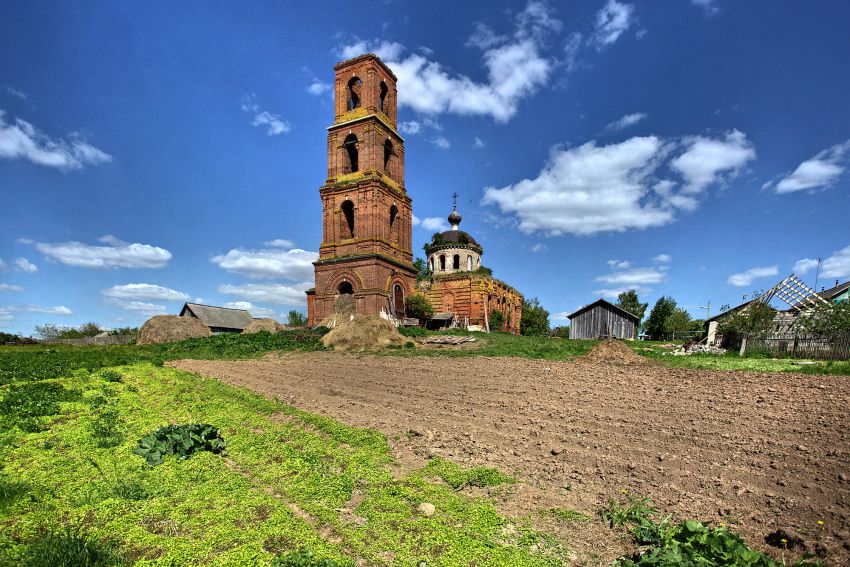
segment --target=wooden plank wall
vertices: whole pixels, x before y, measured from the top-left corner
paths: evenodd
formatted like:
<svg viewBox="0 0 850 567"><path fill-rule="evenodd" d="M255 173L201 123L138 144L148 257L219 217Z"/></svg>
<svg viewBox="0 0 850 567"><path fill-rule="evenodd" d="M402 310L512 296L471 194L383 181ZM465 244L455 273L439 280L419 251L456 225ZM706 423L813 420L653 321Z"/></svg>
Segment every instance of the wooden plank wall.
<svg viewBox="0 0 850 567"><path fill-rule="evenodd" d="M617 338L630 340L635 338L635 325L633 321L607 306L603 305L598 305L571 319L570 337L577 339L596 339L603 335L612 334Z"/></svg>

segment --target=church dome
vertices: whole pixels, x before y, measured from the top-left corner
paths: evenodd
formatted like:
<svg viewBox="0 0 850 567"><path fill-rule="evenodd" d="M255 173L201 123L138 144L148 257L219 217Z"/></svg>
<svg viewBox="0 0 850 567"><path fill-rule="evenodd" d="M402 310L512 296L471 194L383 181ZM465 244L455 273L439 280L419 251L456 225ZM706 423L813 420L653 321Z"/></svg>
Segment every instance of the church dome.
<svg viewBox="0 0 850 567"><path fill-rule="evenodd" d="M458 211L455 208L449 215L447 219L451 226L455 227L461 223L462 218Z"/></svg>

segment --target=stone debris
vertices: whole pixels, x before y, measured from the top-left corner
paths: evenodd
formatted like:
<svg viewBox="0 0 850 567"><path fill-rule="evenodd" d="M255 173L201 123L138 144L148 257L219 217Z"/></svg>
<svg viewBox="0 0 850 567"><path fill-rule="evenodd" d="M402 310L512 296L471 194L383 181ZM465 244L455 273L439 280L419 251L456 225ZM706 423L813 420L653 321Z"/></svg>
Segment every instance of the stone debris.
<svg viewBox="0 0 850 567"><path fill-rule="evenodd" d="M420 341L423 344L438 344L455 345L472 342L476 340L474 336L439 335L428 337Z"/></svg>
<svg viewBox="0 0 850 567"><path fill-rule="evenodd" d="M727 353L726 349L709 345L699 344L694 345L684 345L672 352L666 353L675 356L687 356L695 354L708 354L723 355Z"/></svg>

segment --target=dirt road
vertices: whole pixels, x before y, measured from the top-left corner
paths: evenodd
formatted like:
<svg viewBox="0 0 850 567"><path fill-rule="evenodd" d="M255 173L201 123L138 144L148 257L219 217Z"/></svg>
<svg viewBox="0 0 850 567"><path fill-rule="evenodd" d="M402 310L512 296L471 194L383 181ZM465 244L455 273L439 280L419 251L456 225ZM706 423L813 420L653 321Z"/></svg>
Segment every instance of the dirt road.
<svg viewBox="0 0 850 567"><path fill-rule="evenodd" d="M701 371L644 366L479 357L451 358L371 356L321 352L250 361L179 361L172 365L279 398L305 410L325 414L349 424L376 428L388 434L401 463L413 466L436 454L466 464L487 464L518 475L525 483L503 504L509 512L522 513L553 506L576 509L593 516L609 497L622 497L624 493L649 496L657 508L680 516L724 523L734 519L748 543L779 557L777 550L766 545L764 536L780 528L799 534L809 552L818 551L835 564L850 564L850 379L843 377ZM583 556L605 559L622 551L623 545L597 521L564 535Z"/></svg>

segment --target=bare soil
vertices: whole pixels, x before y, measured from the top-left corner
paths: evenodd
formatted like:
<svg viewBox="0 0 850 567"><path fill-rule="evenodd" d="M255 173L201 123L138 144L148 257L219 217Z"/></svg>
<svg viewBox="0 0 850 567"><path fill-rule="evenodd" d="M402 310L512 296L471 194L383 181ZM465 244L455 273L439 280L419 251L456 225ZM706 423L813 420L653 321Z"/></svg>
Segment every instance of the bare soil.
<svg viewBox="0 0 850 567"><path fill-rule="evenodd" d="M733 521L750 545L787 560L805 551L816 552L833 564L850 564L850 380L846 377L709 371L667 368L653 365L598 362L601 356L566 363L502 357L398 357L319 352L247 361L180 361L169 364L278 398L308 411L324 414L349 424L375 428L386 433L403 467L421 466L428 457L438 455L466 465L490 465L515 474L523 481L510 493L491 491L504 512L518 515L554 507L573 509L594 517L609 498L623 498L625 493L650 497L656 508L677 516L719 523ZM534 514L576 551L576 562L605 563L628 550L628 543L597 520L567 525ZM798 536L805 542L794 550L782 552L765 544L765 537L779 528Z"/></svg>

